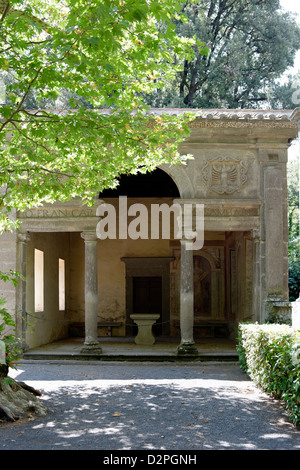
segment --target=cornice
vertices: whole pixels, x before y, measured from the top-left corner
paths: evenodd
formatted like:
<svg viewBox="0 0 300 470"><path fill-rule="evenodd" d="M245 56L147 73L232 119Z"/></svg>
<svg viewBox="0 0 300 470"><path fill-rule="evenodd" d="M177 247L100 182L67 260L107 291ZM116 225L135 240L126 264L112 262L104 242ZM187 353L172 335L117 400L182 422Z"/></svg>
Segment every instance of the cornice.
<svg viewBox="0 0 300 470"><path fill-rule="evenodd" d="M273 128L278 128L297 129L297 125L295 121L290 118L294 111L290 110L252 110L247 109L243 110L237 109L206 109L164 108L154 108L149 111L149 114L154 116L162 114L173 115L181 115L187 113L189 113L195 117L190 123L191 128L248 128L254 127ZM299 120L300 118L300 108L299 110Z"/></svg>
<svg viewBox="0 0 300 470"><path fill-rule="evenodd" d="M178 115L188 113L192 114L198 119L221 120L257 120L259 121L264 120L289 121L293 111L291 110L264 110L242 109L199 109L177 108L152 108L148 111L150 115L168 114L169 115Z"/></svg>
<svg viewBox="0 0 300 470"><path fill-rule="evenodd" d="M300 107L293 110L276 110L268 109L264 110L252 109L211 109L177 108L150 108L146 114L150 116L157 116L161 115L178 116L189 113L195 119L191 119L190 128L213 127L246 128L253 127L276 128L297 129L297 123L300 123ZM61 116L71 113L76 113L76 110L47 110L50 112ZM114 113L115 109L101 109L96 111L102 115L110 115ZM38 110L29 110L28 113L36 114ZM134 111L132 115L137 114Z"/></svg>

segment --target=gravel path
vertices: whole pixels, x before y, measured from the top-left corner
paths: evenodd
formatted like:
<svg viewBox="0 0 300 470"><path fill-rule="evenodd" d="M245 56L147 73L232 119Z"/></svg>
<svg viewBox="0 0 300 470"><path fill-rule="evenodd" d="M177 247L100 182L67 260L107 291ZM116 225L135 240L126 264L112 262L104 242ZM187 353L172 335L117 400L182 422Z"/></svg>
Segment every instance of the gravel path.
<svg viewBox="0 0 300 470"><path fill-rule="evenodd" d="M259 390L235 363L159 363L97 362L93 363L69 362L54 363L38 361L22 363L17 371L12 370L9 375L42 391L44 400L50 411L45 418L38 418L25 422L0 424L0 450L117 450L121 451L138 450L194 451L199 450L300 450L300 432L289 422L279 402L270 398Z"/></svg>

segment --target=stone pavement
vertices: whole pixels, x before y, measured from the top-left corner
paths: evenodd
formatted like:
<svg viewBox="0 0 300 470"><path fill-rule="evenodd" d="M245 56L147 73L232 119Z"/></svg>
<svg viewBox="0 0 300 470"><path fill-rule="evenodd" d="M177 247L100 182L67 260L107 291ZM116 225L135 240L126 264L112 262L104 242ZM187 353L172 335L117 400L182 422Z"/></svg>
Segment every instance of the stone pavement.
<svg viewBox="0 0 300 470"><path fill-rule="evenodd" d="M170 338L157 340L154 345L136 345L133 338L124 337L99 337L99 343L102 349L102 353L97 359L105 361L133 361L178 361L182 359L177 355L177 349L181 340L174 338L172 342ZM87 354L83 356L80 351L84 343L84 338L68 338L29 350L24 356L25 359L40 359L55 360L62 359L87 360L96 358ZM198 350L198 357L191 358L194 360L205 361L210 360L220 360L237 361L238 357L235 341L224 338L205 338L196 341L196 345Z"/></svg>
<svg viewBox="0 0 300 470"><path fill-rule="evenodd" d="M300 432L289 422L281 405L259 390L236 363L230 362L158 362L60 361L24 360L17 369L10 371L10 375L42 391L42 397L49 409L49 414L43 418L36 418L26 422L0 424L0 450L97 450L117 452L144 451L149 453L153 450L171 452L184 451L195 452L203 450L300 450Z"/></svg>

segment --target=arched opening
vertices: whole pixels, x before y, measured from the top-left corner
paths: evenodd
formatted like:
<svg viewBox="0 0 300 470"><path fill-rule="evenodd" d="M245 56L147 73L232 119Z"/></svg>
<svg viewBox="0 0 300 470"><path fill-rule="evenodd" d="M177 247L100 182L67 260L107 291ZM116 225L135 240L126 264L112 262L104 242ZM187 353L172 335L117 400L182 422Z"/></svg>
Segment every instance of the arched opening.
<svg viewBox="0 0 300 470"><path fill-rule="evenodd" d="M168 336L170 329L170 261L170 239L152 238L150 229L148 238L132 240L128 233L126 240L117 240L110 250L116 266L118 262L117 258L120 253L120 259L125 262L125 268L124 287L120 285L120 291L125 290L125 307L126 313L125 326L126 336L135 336L137 330L131 318L131 314L159 314L160 317L153 326L153 333L157 336ZM117 214L120 214L119 198L125 195L128 199L127 204L129 208L138 201L143 205L148 218L148 227L151 226L152 216L151 208L153 204L156 206L161 204L171 206L174 199L180 198L180 194L176 184L168 173L159 168L145 174L140 173L135 175L120 175L118 188L105 190L98 197L109 204L114 204ZM108 242L99 245L108 253ZM132 218L128 214L127 224L129 228ZM118 269L123 271L124 265ZM103 292L103 298L107 293ZM172 233L172 226L169 232Z"/></svg>
<svg viewBox="0 0 300 470"><path fill-rule="evenodd" d="M101 198L114 198L119 196L136 197L168 197L179 198L180 196L179 191L175 183L169 175L164 171L158 168L153 171L145 174L139 173L135 175L121 175L119 179L119 184L117 188L104 190L99 196Z"/></svg>

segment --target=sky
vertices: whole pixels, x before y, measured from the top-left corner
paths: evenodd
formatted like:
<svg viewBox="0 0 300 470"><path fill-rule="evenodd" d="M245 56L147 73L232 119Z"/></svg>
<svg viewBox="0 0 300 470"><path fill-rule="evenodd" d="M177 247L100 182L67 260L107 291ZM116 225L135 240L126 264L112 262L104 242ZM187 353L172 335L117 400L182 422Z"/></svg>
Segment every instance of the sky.
<svg viewBox="0 0 300 470"><path fill-rule="evenodd" d="M300 14L300 5L299 0L280 0L281 6L287 10L289 11L293 11L299 14Z"/></svg>

